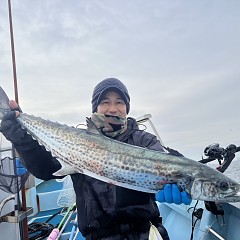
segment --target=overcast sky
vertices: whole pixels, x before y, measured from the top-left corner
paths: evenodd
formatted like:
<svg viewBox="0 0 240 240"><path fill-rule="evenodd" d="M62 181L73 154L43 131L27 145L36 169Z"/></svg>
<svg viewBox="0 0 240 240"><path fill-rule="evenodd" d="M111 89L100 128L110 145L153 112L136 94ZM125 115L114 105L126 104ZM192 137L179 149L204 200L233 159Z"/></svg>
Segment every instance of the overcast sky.
<svg viewBox="0 0 240 240"><path fill-rule="evenodd" d="M53 1L45 0L12 0L12 9L15 44L19 97L20 105L25 112L70 125L75 125L85 121L85 117L91 115L91 98L92 90L98 82L107 77L118 77L128 88L131 98L131 108L129 116L137 117L146 113L152 114L152 120L166 146L177 149L189 158L200 160L205 146L218 141L224 148L231 143L240 144L240 116L239 107L240 99L240 1L212 0L191 1L165 0L126 0L122 1L112 0L57 0ZM0 84L12 99L14 98L7 2L2 1L0 7Z"/></svg>

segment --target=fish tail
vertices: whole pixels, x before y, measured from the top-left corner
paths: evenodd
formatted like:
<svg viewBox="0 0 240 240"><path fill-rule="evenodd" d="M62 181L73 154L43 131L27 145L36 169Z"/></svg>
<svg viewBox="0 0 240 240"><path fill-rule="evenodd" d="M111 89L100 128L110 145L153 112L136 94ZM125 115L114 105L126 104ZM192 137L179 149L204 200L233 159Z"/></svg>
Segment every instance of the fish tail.
<svg viewBox="0 0 240 240"><path fill-rule="evenodd" d="M11 110L9 106L9 99L7 95L3 89L2 88L1 86L0 89L0 120L1 120L7 111Z"/></svg>

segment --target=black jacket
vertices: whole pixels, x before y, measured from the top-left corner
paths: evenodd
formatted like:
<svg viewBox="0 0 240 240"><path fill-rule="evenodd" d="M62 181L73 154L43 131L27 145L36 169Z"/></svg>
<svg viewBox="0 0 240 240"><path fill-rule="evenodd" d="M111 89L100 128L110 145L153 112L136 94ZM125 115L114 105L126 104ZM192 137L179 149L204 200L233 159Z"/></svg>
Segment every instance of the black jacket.
<svg viewBox="0 0 240 240"><path fill-rule="evenodd" d="M150 221L159 217L159 211L155 201L155 196L152 194L145 193L124 188L109 184L79 173L71 175L76 195L76 201L78 213L78 223L81 233L85 236L96 229L106 228L110 228L116 224L122 223ZM56 159L52 157L51 153L45 150L45 148L37 144L35 144L33 149L27 150L22 150L21 147L16 147L28 171L38 178L45 180L56 178L51 174L61 168L60 164ZM128 129L122 134L115 139L129 144L151 149L159 151L163 151L163 148L155 136L145 131L139 130L137 123L133 118L128 118Z"/></svg>

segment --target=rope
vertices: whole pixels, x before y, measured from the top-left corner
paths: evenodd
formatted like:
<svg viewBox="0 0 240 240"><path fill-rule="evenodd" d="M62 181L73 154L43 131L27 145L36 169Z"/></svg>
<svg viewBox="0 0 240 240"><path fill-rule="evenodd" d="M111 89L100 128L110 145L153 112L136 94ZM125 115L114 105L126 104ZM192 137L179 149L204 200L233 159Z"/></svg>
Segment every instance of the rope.
<svg viewBox="0 0 240 240"><path fill-rule="evenodd" d="M54 225L47 223L42 223L38 222L36 223L32 223L28 226L29 238L29 240L38 240L45 239L51 232L54 228ZM31 236L30 235L34 234L35 235Z"/></svg>
<svg viewBox="0 0 240 240"><path fill-rule="evenodd" d="M34 222L30 224L29 225L28 227L29 237L30 235L29 240L38 240L45 239L51 232L54 228L54 226L53 224L49 224L48 222L53 219L56 215L60 214L62 210L61 210L57 212L50 217L49 217L45 223L39 222ZM31 235L33 236L30 236Z"/></svg>

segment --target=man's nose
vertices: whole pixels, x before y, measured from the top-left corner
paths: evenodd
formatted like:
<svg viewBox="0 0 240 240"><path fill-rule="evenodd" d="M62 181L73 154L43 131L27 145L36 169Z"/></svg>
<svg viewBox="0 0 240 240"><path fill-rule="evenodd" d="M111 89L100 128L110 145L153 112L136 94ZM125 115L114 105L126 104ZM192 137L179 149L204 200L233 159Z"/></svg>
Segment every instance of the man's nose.
<svg viewBox="0 0 240 240"><path fill-rule="evenodd" d="M109 112L116 112L117 110L117 108L115 104L110 104L109 108Z"/></svg>

